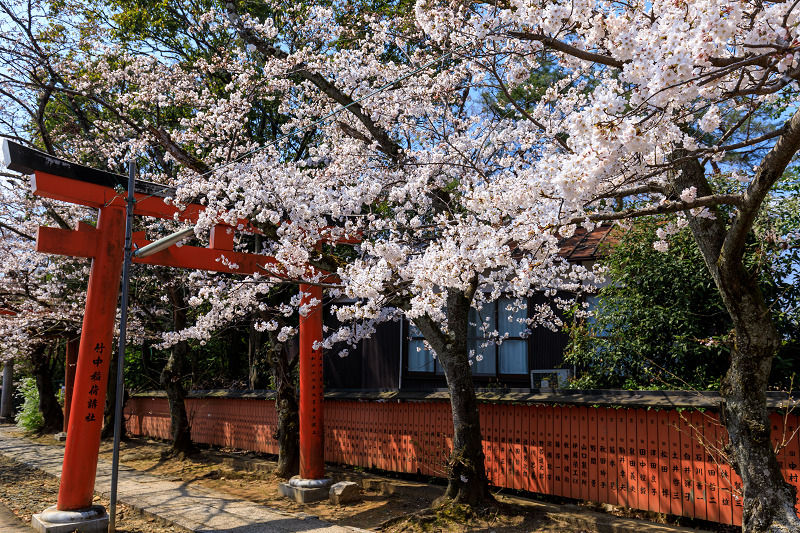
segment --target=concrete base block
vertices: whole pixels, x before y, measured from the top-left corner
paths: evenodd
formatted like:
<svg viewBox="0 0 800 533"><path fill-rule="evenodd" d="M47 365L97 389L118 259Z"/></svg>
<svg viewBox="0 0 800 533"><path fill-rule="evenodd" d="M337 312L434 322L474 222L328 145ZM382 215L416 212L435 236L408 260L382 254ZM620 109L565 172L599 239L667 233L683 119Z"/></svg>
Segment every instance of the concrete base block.
<svg viewBox="0 0 800 533"><path fill-rule="evenodd" d="M293 498L297 503L305 504L325 500L329 498L329 489L332 483L332 479L310 480L304 480L295 475L288 483L281 483L279 486L279 491L284 497Z"/></svg>
<svg viewBox="0 0 800 533"><path fill-rule="evenodd" d="M109 520L108 515L102 507L98 506L93 506L89 512L83 513L78 512L70 514L76 515L75 519L63 518L68 513L60 513L51 508L41 513L32 515L31 526L35 531L42 533L107 533ZM86 518L81 518L76 516L81 514L90 516Z"/></svg>
<svg viewBox="0 0 800 533"><path fill-rule="evenodd" d="M56 434L55 433L54 438L55 440L61 442L65 442L67 438L67 433L65 432L60 432Z"/></svg>

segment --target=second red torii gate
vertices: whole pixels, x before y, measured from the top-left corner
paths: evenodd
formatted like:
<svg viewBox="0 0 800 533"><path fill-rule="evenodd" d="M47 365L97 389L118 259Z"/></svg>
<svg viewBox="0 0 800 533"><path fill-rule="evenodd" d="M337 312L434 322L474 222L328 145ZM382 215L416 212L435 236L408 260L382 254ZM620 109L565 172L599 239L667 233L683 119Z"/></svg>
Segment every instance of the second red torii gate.
<svg viewBox="0 0 800 533"><path fill-rule="evenodd" d="M8 169L32 176L32 187L34 195L99 209L96 227L81 222L75 230L46 227L38 227L36 250L45 253L91 258L92 262L76 372L57 509L61 511L81 511L91 508L109 368L124 252L125 224L125 198L118 190L127 188L127 180L121 176L61 160L3 139L2 151ZM318 480L324 477L322 386L322 349L313 347L322 341L322 290L319 286L300 283L301 305L307 305L311 311L299 323L300 417L300 477L307 480ZM234 228L223 223L213 227L208 248L192 246L172 247L145 258L133 258L133 262L241 274L263 272L266 265L278 265L277 261L269 256L234 251ZM136 201L134 215L195 222L205 206L191 203L182 210L163 201L166 196L174 196L174 189L137 179L134 193ZM151 242L140 232L133 235L134 246L141 248Z"/></svg>

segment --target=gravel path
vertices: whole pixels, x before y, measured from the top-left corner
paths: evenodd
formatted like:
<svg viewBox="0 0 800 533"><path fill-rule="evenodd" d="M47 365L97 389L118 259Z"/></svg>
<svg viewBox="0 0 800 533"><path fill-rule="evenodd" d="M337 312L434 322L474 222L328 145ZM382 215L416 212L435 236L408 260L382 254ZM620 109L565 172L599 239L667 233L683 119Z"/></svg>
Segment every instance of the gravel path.
<svg viewBox="0 0 800 533"><path fill-rule="evenodd" d="M55 504L58 492L59 482L56 478L18 462L0 455L0 526L3 533L30 533L31 516ZM172 533L185 530L159 524L156 519L141 516L126 506L118 506L117 521L117 533ZM95 502L108 508L108 501L100 498L95 498ZM4 513L3 506L7 507Z"/></svg>

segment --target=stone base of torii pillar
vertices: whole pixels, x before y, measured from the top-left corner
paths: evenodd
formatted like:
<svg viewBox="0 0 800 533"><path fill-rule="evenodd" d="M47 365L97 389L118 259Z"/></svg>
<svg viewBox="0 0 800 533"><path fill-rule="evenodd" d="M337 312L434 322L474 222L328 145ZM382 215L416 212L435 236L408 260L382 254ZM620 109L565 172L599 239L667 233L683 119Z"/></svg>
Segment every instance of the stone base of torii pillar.
<svg viewBox="0 0 800 533"><path fill-rule="evenodd" d="M288 482L280 483L279 487L279 491L282 496L295 500L297 503L306 504L328 499L330 490L333 480L328 478L318 479L304 479L299 476L294 476Z"/></svg>
<svg viewBox="0 0 800 533"><path fill-rule="evenodd" d="M31 525L34 530L43 533L72 533L77 531L83 533L108 533L109 517L104 508L97 504L87 510L81 511L58 511L56 506L50 507L41 513L32 515Z"/></svg>

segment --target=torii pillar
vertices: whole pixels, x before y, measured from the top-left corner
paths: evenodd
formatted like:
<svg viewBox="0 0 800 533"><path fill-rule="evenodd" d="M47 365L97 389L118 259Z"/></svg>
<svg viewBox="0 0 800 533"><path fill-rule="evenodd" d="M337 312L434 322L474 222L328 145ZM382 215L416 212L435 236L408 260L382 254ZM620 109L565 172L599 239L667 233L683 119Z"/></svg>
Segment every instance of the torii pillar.
<svg viewBox="0 0 800 533"><path fill-rule="evenodd" d="M106 392L124 255L125 205L123 197L114 189L127 186L127 178L61 160L3 139L2 144L3 161L10 170L32 175L33 194L98 209L97 227L81 223L76 230L40 227L37 232L37 252L92 258L92 263L76 370L61 480L57 505L34 517L32 526L39 531L62 531L68 523L85 533L106 533L109 518L101 506L92 506ZM311 502L323 492L327 498L328 479L324 479L322 385L322 326L321 310L322 290L318 286L301 285L306 303L317 300L306 317L300 317L300 374L301 474L290 483L295 498ZM173 247L145 258L135 258L133 262L175 267L246 274L263 273L265 265L276 266L278 262L272 257L233 251L233 228L220 225L213 228L208 248L191 246ZM137 201L134 214L169 219L195 221L205 206L192 203L183 211L164 203L163 196L174 196L175 191L153 183L137 181L135 193ZM150 244L143 234L134 234L133 241L138 248ZM297 491L306 495L298 498Z"/></svg>

